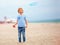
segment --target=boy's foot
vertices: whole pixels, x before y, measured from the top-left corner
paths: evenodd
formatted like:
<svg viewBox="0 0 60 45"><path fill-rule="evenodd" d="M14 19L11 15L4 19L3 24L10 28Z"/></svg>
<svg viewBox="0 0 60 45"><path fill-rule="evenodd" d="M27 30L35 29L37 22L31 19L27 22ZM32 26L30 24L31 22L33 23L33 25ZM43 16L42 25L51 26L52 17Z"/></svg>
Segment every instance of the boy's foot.
<svg viewBox="0 0 60 45"><path fill-rule="evenodd" d="M18 42L21 43L21 41Z"/></svg>
<svg viewBox="0 0 60 45"><path fill-rule="evenodd" d="M24 40L23 42L25 42Z"/></svg>
<svg viewBox="0 0 60 45"><path fill-rule="evenodd" d="M22 42L17 42L17 45L20 45L21 43Z"/></svg>

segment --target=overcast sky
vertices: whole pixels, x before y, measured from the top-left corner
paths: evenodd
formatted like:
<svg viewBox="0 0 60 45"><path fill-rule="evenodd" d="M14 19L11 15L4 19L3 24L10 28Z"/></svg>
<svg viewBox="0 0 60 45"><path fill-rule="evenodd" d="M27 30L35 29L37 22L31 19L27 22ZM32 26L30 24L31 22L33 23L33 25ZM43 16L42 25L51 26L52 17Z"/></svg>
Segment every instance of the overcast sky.
<svg viewBox="0 0 60 45"><path fill-rule="evenodd" d="M17 15L18 15L17 10L20 6L21 7L24 9L24 14L27 16L28 20L36 21L35 20L37 21L38 19L38 21L43 20L47 20L56 19L60 19L60 1L58 0L0 0L0 19L1 19L5 16L9 17L10 18L16 19Z"/></svg>

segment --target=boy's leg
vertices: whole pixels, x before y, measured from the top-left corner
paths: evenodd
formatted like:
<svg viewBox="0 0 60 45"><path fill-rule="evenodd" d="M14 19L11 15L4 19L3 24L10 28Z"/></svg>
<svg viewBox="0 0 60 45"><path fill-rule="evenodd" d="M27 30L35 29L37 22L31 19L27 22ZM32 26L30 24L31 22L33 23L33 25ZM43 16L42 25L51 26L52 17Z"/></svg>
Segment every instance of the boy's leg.
<svg viewBox="0 0 60 45"><path fill-rule="evenodd" d="M22 29L18 28L18 37L20 43L21 41L21 30Z"/></svg>
<svg viewBox="0 0 60 45"><path fill-rule="evenodd" d="M21 33L18 33L19 42L21 42Z"/></svg>
<svg viewBox="0 0 60 45"><path fill-rule="evenodd" d="M24 26L22 30L23 41L24 43L26 39L25 34L25 28Z"/></svg>

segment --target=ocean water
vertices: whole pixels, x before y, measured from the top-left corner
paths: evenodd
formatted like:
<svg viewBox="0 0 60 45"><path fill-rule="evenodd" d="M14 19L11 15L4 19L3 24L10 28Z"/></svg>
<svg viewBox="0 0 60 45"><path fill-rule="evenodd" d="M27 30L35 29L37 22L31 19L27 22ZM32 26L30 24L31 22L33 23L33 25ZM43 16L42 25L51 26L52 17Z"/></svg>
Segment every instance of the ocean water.
<svg viewBox="0 0 60 45"><path fill-rule="evenodd" d="M60 19L56 19L54 20L47 20L35 21L28 21L31 23L60 23Z"/></svg>

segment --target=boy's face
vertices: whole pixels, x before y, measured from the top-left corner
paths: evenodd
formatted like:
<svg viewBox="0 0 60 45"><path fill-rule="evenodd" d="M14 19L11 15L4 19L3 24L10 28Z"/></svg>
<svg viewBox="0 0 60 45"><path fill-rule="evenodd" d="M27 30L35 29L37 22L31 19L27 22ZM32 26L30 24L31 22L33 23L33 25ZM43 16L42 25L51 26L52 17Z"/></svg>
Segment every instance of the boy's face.
<svg viewBox="0 0 60 45"><path fill-rule="evenodd" d="M23 9L21 7L18 11L18 13L22 14L23 13Z"/></svg>

